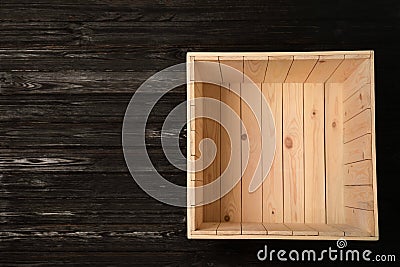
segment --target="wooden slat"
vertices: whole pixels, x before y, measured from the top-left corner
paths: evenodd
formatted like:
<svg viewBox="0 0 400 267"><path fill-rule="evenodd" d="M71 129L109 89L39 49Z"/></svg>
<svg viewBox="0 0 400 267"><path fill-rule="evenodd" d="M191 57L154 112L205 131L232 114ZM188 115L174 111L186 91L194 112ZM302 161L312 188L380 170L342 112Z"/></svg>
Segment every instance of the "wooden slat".
<svg viewBox="0 0 400 267"><path fill-rule="evenodd" d="M194 207L194 213L195 221L194 223L195 229L198 229L204 221L204 208L202 205L198 205L202 203L203 203L203 197L202 190L199 190L199 194L195 194L195 205L197 205L198 206ZM196 187L199 187L203 185L203 181L201 180L197 180L193 182ZM196 173L196 178L202 179L202 175L203 173L202 171Z"/></svg>
<svg viewBox="0 0 400 267"><path fill-rule="evenodd" d="M349 207L362 209L369 210L373 210L373 206L374 202L373 197L373 192L372 185L362 185L358 186L345 186L344 189L344 202L345 206Z"/></svg>
<svg viewBox="0 0 400 267"><path fill-rule="evenodd" d="M243 82L243 58L242 56L230 57L225 57L221 56L223 57L219 57L220 67L221 68L222 80L225 83L238 83ZM241 73L236 72L229 68L230 67L239 71ZM224 67L223 65L230 66L228 67Z"/></svg>
<svg viewBox="0 0 400 267"><path fill-rule="evenodd" d="M326 215L328 224L336 223L343 223L344 219L343 210L343 132L343 116L342 93L342 84L325 84L325 147L326 169Z"/></svg>
<svg viewBox="0 0 400 267"><path fill-rule="evenodd" d="M368 232L371 235L375 235L375 233L374 216L373 211L358 209L346 207L344 208L345 212L346 224L348 224L356 227Z"/></svg>
<svg viewBox="0 0 400 267"><path fill-rule="evenodd" d="M377 193L378 191L377 186L377 182L376 159L376 146L375 123L375 78L374 55L374 51L370 51L371 65L370 63L371 83L371 108L372 120L371 147L372 153L371 151L372 161L372 176L373 174L372 182L374 193L374 230L374 236L379 238L378 215L378 207Z"/></svg>
<svg viewBox="0 0 400 267"><path fill-rule="evenodd" d="M196 82L198 83L193 83L193 98L198 98L203 96L203 83ZM190 108L190 118L194 118L196 115L197 114L202 114L203 105L196 105L198 106L191 105ZM195 130L196 126L194 126L198 123L200 124L202 123L197 121L191 120L190 125L191 130ZM202 128L201 124L199 127L200 128ZM193 104L194 104L194 102L190 103Z"/></svg>
<svg viewBox="0 0 400 267"><path fill-rule="evenodd" d="M304 86L304 166L304 173L305 184L304 188L305 200L305 223L325 223L325 169L324 118L324 84L312 83L314 84L305 83Z"/></svg>
<svg viewBox="0 0 400 267"><path fill-rule="evenodd" d="M241 155L240 122L234 120L233 114L227 113L225 109L221 109L221 124L229 124L235 131L227 133L222 127L221 130L221 173L225 172L225 176L233 178L228 180L221 180L221 192L225 192L224 188L233 188L229 193L222 197L221 202L221 222L241 222L241 180L234 187L233 183L237 178L241 177ZM231 107L238 117L240 117L240 98L234 91L225 88L221 90L221 101ZM237 92L240 92L240 84L236 83L237 84L230 84L230 87L237 86ZM230 165L230 169L226 169Z"/></svg>
<svg viewBox="0 0 400 267"><path fill-rule="evenodd" d="M372 158L371 149L371 134L367 134L343 145L343 160L345 164L363 160L370 159Z"/></svg>
<svg viewBox="0 0 400 267"><path fill-rule="evenodd" d="M194 77L195 81L205 81L212 82L220 84L222 81L222 77L219 65L218 57L216 55L215 57L211 56L206 59L201 60L197 60L195 56L194 69ZM207 64L211 62L215 64Z"/></svg>
<svg viewBox="0 0 400 267"><path fill-rule="evenodd" d="M283 83L286 78L291 65L293 61L293 56L273 57L274 56L270 57L269 56L269 61L264 81L264 83Z"/></svg>
<svg viewBox="0 0 400 267"><path fill-rule="evenodd" d="M367 109L362 112L344 123L344 134L343 138L345 143L355 139L359 137L368 133L371 133L372 128L371 121L372 120L371 115L371 109Z"/></svg>
<svg viewBox="0 0 400 267"><path fill-rule="evenodd" d="M370 160L367 160L358 162L348 164L344 166L344 185L368 185L372 184L372 176L373 178L372 161Z"/></svg>
<svg viewBox="0 0 400 267"><path fill-rule="evenodd" d="M327 80L333 73L336 69L342 62L344 59L344 55L331 55L325 56L321 55L318 61L309 76L306 81L308 83L325 83Z"/></svg>
<svg viewBox="0 0 400 267"><path fill-rule="evenodd" d="M242 234L245 235L266 235L267 233L266 229L265 228L262 223L244 223L246 222L242 223Z"/></svg>
<svg viewBox="0 0 400 267"><path fill-rule="evenodd" d="M372 236L366 231L362 230L359 228L346 224L333 224L332 227L336 228L344 232L345 236L354 237L359 237L368 236Z"/></svg>
<svg viewBox="0 0 400 267"><path fill-rule="evenodd" d="M203 179L205 185L219 178L220 174L220 147L219 149L220 141L220 125L216 121L208 119L204 119L203 124L203 137L212 139L217 147L217 152L214 160L203 172ZM220 222L220 201L219 199L211 203L204 205L204 222ZM211 84L203 84L203 95L208 98L213 98L220 101L220 86L215 85ZM220 195L220 183L218 187L217 185L213 194ZM211 154L204 147L204 156ZM212 112L216 114L218 119L219 109ZM203 107L208 109L211 107Z"/></svg>
<svg viewBox="0 0 400 267"><path fill-rule="evenodd" d="M327 81L327 83L342 83L348 79L353 73L361 63L365 62L368 59L362 58L347 58L346 55L344 60L338 67Z"/></svg>
<svg viewBox="0 0 400 267"><path fill-rule="evenodd" d="M205 222L207 223L202 223L198 229L195 230L197 231L192 231L192 235L216 235L217 233L217 229L219 225L219 223L213 222Z"/></svg>
<svg viewBox="0 0 400 267"><path fill-rule="evenodd" d="M344 231L343 231L332 226L327 224L319 223L315 223L317 224L309 224L309 226L317 231L318 231L318 235L323 236L344 236Z"/></svg>
<svg viewBox="0 0 400 267"><path fill-rule="evenodd" d="M289 229L285 224L281 223L266 223L264 222L263 224L266 230L268 235L292 235L292 230Z"/></svg>
<svg viewBox="0 0 400 267"><path fill-rule="evenodd" d="M358 90L365 85L371 83L371 81L370 60L363 60L356 68L346 81L344 81L343 88L343 100L347 99L351 96Z"/></svg>
<svg viewBox="0 0 400 267"><path fill-rule="evenodd" d="M244 57L244 74L248 76L253 82L258 83L262 83L264 80L268 64L268 56L264 59L260 58L256 59L253 57Z"/></svg>
<svg viewBox="0 0 400 267"><path fill-rule="evenodd" d="M344 120L346 121L350 119L364 110L370 108L371 102L371 86L370 84L366 84L358 91L347 99L344 103Z"/></svg>
<svg viewBox="0 0 400 267"><path fill-rule="evenodd" d="M275 156L271 167L268 174L266 168L263 168L263 176L268 175L265 179L263 185L263 222L278 223L283 223L283 186L282 151L282 90L283 88L281 83L264 83L262 86L262 92L271 109L274 118L276 143ZM262 122L263 129L262 133L264 141L275 133L271 133L265 129L266 123ZM263 156L270 152L268 146L263 146ZM265 105L262 108L262 114L266 114ZM264 115L263 120L267 118Z"/></svg>
<svg viewBox="0 0 400 267"><path fill-rule="evenodd" d="M217 230L217 235L240 235L241 233L241 223L237 222L221 222L218 227Z"/></svg>
<svg viewBox="0 0 400 267"><path fill-rule="evenodd" d="M247 136L244 136L244 128L242 131L242 142L249 141L249 151L245 151L245 146L242 144L242 170L244 169L242 180L242 222L262 222L262 185L255 192L249 192L249 186L252 179L259 181L261 181L261 168L257 168L261 154L261 134L260 129L261 125L258 124L255 114L261 114L261 84L257 84L259 92L249 91L249 84L242 84L241 91L242 100L241 101L241 118L247 131ZM249 103L247 105L244 99L248 99ZM243 165L247 162L247 167Z"/></svg>
<svg viewBox="0 0 400 267"><path fill-rule="evenodd" d="M283 84L283 157L284 179L284 222L293 223L304 223L304 184L303 129L303 84L299 83L292 83L290 84Z"/></svg>
<svg viewBox="0 0 400 267"><path fill-rule="evenodd" d="M313 236L318 235L318 231L303 223L285 223L285 224L288 228L292 230L294 236Z"/></svg>
<svg viewBox="0 0 400 267"><path fill-rule="evenodd" d="M287 76L285 82L286 83L302 83L306 80L316 64L318 60L318 56L312 56L306 57L294 56L294 59Z"/></svg>

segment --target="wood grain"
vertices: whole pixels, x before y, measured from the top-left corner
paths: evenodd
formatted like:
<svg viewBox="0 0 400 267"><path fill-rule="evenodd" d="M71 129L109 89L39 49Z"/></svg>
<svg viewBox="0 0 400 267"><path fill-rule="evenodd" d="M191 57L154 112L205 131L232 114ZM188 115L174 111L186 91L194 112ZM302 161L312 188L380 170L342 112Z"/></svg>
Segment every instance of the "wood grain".
<svg viewBox="0 0 400 267"><path fill-rule="evenodd" d="M326 168L326 222L329 224L340 224L344 222L343 205L343 164L344 160L343 151L343 115L342 92L342 84L328 83L325 86L325 146Z"/></svg>
<svg viewBox="0 0 400 267"><path fill-rule="evenodd" d="M256 191L252 192L249 191L250 182L254 179L256 181L261 181L262 175L261 168L257 168L261 157L261 137L261 126L257 119L255 114L261 114L261 84L257 84L258 92L253 91L249 92L250 84L241 84L241 117L243 124L246 129L241 131L242 149L242 200L242 222L262 222L262 185ZM243 142L249 141L249 151L246 151ZM244 99L249 102L247 104ZM245 164L247 161L247 167Z"/></svg>
<svg viewBox="0 0 400 267"><path fill-rule="evenodd" d="M360 185L358 186L345 186L344 189L344 205L347 207L362 209L367 210L373 210L373 206L374 202L373 197L373 192L372 185Z"/></svg>
<svg viewBox="0 0 400 267"><path fill-rule="evenodd" d="M263 184L263 222L274 223L283 223L283 176L282 153L282 93L283 85L280 83L264 83L262 86L262 92L272 112L274 120L276 144L274 160L267 174L267 169L263 166L263 178L265 177ZM273 133L266 131L265 127L266 123L262 123L262 132L263 140L266 140L271 137ZM263 156L270 152L268 147L263 146ZM264 110L268 107L262 106L262 114L266 114L267 110ZM263 121L265 118L263 115Z"/></svg>
<svg viewBox="0 0 400 267"><path fill-rule="evenodd" d="M325 208L325 139L324 129L325 125L324 102L324 84L311 84L305 83L304 86L304 175L305 217L305 223L325 223L326 219Z"/></svg>
<svg viewBox="0 0 400 267"><path fill-rule="evenodd" d="M364 160L370 159L372 158L371 143L371 134L367 134L365 135L360 137L347 143L343 146L343 160L345 164L351 163Z"/></svg>
<svg viewBox="0 0 400 267"><path fill-rule="evenodd" d="M344 184L347 185L363 185L372 184L372 176L373 178L372 169L372 161L370 160L363 160L365 161L361 161L345 165L344 170Z"/></svg>
<svg viewBox="0 0 400 267"><path fill-rule="evenodd" d="M344 120L346 121L352 118L353 117L366 109L371 107L371 86L370 84L366 84L357 91L344 102Z"/></svg>
<svg viewBox="0 0 400 267"><path fill-rule="evenodd" d="M203 138L210 138L215 144L217 150L216 155L212 162L208 167L203 170L203 181L205 185L212 182L219 178L220 174L221 167L221 163L220 136L221 138L220 129L220 124L216 121L209 119L205 118L203 122ZM221 200L217 198L217 200L209 204L203 205L203 216L204 222L220 222L221 204ZM212 84L203 84L203 93L204 97L220 100L221 94L220 86ZM220 195L220 182L216 184L216 185L212 193L214 195ZM219 109L212 112L218 117L220 113ZM213 154L204 149L204 156ZM203 109L211 108L204 104Z"/></svg>
<svg viewBox="0 0 400 267"><path fill-rule="evenodd" d="M221 189L223 192L223 188L232 188L232 190L226 195L221 198L221 222L241 222L242 215L241 192L242 191L241 180L235 185L233 183L234 179L241 177L241 165L237 163L241 161L241 155L240 150L241 146L240 127L240 122L236 121L237 125L233 125L234 121L233 115L222 110L221 113L221 123L230 124L234 131L229 133L221 127L221 175L224 171L229 180L225 182L221 180ZM221 101L226 104L240 117L240 97L231 90L226 88L221 90ZM236 91L240 92L240 84L236 83L229 86L232 87L234 86L239 87ZM227 170L227 168L230 163L231 169Z"/></svg>
<svg viewBox="0 0 400 267"><path fill-rule="evenodd" d="M303 84L297 83L283 84L283 157L284 179L284 223L304 223L304 160L303 155L304 151L303 126Z"/></svg>

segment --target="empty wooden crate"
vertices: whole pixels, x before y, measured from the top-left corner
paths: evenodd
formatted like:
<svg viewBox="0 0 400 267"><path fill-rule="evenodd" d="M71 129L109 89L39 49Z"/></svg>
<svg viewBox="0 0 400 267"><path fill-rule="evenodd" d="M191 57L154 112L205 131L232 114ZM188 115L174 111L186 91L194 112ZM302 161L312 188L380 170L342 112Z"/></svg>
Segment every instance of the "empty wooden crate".
<svg viewBox="0 0 400 267"><path fill-rule="evenodd" d="M255 53L188 53L188 124L188 159L192 161L214 156L209 165L196 172L188 172L188 238L200 239L308 239L331 240L342 238L358 240L378 240L377 188L376 175L374 85L374 51L352 51L348 52ZM259 125L259 133L253 125L255 112L262 117L272 113L276 142L272 167L262 165L259 170L254 167L257 154L262 159L269 151L262 144L270 134L263 124ZM227 174L240 179L230 191L212 202L202 204L201 190L194 192L191 188L204 186L212 182L216 185L216 193L223 191L219 176L227 170L227 164L234 164ZM206 102L198 101L206 98L219 101L221 108L212 107L216 120L200 116L201 111L211 109ZM229 106L244 124L251 125L243 135L243 125L232 119L232 114L227 114L221 109L223 104ZM250 180L266 178L254 192L249 192ZM243 141L249 142L248 162L244 168ZM215 151L202 147L204 139L211 139L215 145ZM245 94L254 100L252 108L242 100ZM258 88L257 93L247 91L250 82ZM269 106L269 111L261 106L263 96ZM228 66L237 71L229 74L223 66ZM230 124L231 133L227 133L224 123ZM254 169L251 176L245 168Z"/></svg>

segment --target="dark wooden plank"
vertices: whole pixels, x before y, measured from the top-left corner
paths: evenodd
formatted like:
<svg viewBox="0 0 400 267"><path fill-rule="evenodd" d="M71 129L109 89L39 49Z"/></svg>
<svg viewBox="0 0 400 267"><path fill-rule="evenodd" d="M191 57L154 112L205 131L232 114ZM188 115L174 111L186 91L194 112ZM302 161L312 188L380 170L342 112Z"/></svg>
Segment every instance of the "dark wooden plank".
<svg viewBox="0 0 400 267"><path fill-rule="evenodd" d="M71 148L104 147L121 148L122 144L122 128L120 123L106 123L102 122L94 123L86 123L80 124L67 122L63 123L37 122L23 122L3 122L0 131L0 138L3 148L41 148L45 147L60 148ZM152 122L147 125L146 129L145 138L147 147L156 147L161 148L161 136L163 123ZM172 143L178 137L181 148L185 146L186 138L186 127L181 131L177 127L173 129L164 130L166 143Z"/></svg>
<svg viewBox="0 0 400 267"><path fill-rule="evenodd" d="M124 155L121 148L115 149L98 148L76 149L67 149L44 148L40 149L0 149L0 169L3 173L7 171L11 172L16 170L30 172L42 171L53 172L79 172L118 173L127 171ZM169 163L161 149L149 147L147 151L154 166L159 172L176 172L177 170L174 166ZM126 149L126 156L133 160L137 160L138 164L144 161L142 150L135 147L130 147ZM153 170L143 164L141 168L136 169L136 171L149 171Z"/></svg>
<svg viewBox="0 0 400 267"><path fill-rule="evenodd" d="M126 72L109 72L101 71L97 72L89 71L75 71L46 72L0 72L0 93L3 97L7 95L32 94L95 94L103 93L124 94L131 94L135 93L137 89L143 82L155 73L150 71ZM185 93L184 87L181 88L182 93Z"/></svg>

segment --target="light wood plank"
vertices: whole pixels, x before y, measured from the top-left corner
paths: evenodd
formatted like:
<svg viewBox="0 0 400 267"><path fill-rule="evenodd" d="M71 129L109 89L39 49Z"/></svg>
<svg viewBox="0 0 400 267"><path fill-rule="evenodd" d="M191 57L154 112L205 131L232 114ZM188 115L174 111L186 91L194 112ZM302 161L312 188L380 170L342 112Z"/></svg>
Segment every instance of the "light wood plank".
<svg viewBox="0 0 400 267"><path fill-rule="evenodd" d="M313 236L318 235L318 231L303 223L285 223L285 224L288 228L292 230L293 234L293 235L300 236Z"/></svg>
<svg viewBox="0 0 400 267"><path fill-rule="evenodd" d="M336 224L344 222L343 205L343 115L342 92L342 84L325 84L325 147L326 169L326 215L328 224Z"/></svg>
<svg viewBox="0 0 400 267"><path fill-rule="evenodd" d="M217 230L217 235L241 235L241 223L229 222L221 222L218 227Z"/></svg>
<svg viewBox="0 0 400 267"><path fill-rule="evenodd" d="M309 76L306 81L306 83L325 83L337 68L342 62L344 59L344 55L321 55L318 61Z"/></svg>
<svg viewBox="0 0 400 267"><path fill-rule="evenodd" d="M243 60L243 56L228 57L220 56L219 59L223 83L238 83L243 82L243 71L244 73L243 64L244 64ZM237 70L236 72L228 67L234 68L233 69ZM239 74L237 71L241 72Z"/></svg>
<svg viewBox="0 0 400 267"><path fill-rule="evenodd" d="M194 66L194 81L200 82L203 81L211 82L219 84L222 83L222 76L219 65L218 56L211 56L202 60L197 60L195 57Z"/></svg>
<svg viewBox="0 0 400 267"><path fill-rule="evenodd" d="M358 186L345 186L344 191L344 202L345 206L349 207L362 209L369 210L373 210L373 206L374 202L373 197L373 190L371 185L362 185Z"/></svg>
<svg viewBox="0 0 400 267"><path fill-rule="evenodd" d="M366 231L364 231L359 228L346 224L333 224L332 227L334 227L344 232L345 236L348 237L363 237L372 236Z"/></svg>
<svg viewBox="0 0 400 267"><path fill-rule="evenodd" d="M203 121L203 137L212 139L217 147L217 152L214 160L208 167L204 169L203 174L203 180L205 185L219 178L220 174L220 125L216 121L209 119L205 118ZM212 203L204 205L204 222L220 222L220 198ZM203 93L204 97L220 100L220 86L212 84L203 84ZM220 182L212 193L213 194L220 195ZM210 154L205 147L204 150L204 155L206 156ZM219 109L215 111L218 119ZM203 106L204 109L212 107Z"/></svg>
<svg viewBox="0 0 400 267"><path fill-rule="evenodd" d="M293 56L285 56L283 57L269 57L269 60L267 69L264 81L264 83L283 83L286 78L291 65L293 61Z"/></svg>
<svg viewBox="0 0 400 267"><path fill-rule="evenodd" d="M378 238L379 237L378 216L377 185L377 179L376 174L377 176L376 167L376 146L375 123L375 79L374 56L374 51L370 51L370 58L371 62L370 66L371 80L371 103L372 125L372 129L371 138L372 146L371 144L372 156L372 170L373 177L372 182L373 180L374 198L374 222L375 226L374 231L374 236Z"/></svg>
<svg viewBox="0 0 400 267"><path fill-rule="evenodd" d="M229 193L222 197L221 202L221 222L241 222L241 180L234 186L234 181L241 176L241 143L240 130L241 132L240 122L234 120L233 114L227 112L223 109L221 109L221 124L229 124L234 130L233 132L227 133L224 128L221 128L221 173L225 172L226 177L233 177L229 180L221 180L221 192L225 192L225 188L233 188ZM236 112L238 117L240 117L240 98L234 91L224 88L221 92L221 101L231 107L234 112ZM230 87L238 87L237 92L240 92L240 84L230 84ZM230 163L230 167L228 170L227 168Z"/></svg>
<svg viewBox="0 0 400 267"><path fill-rule="evenodd" d="M304 184L303 129L303 84L299 83L292 83L290 84L283 84L283 156L284 178L284 222L293 223L304 223Z"/></svg>
<svg viewBox="0 0 400 267"><path fill-rule="evenodd" d="M245 235L266 235L267 233L267 232L262 223L242 223L242 234Z"/></svg>
<svg viewBox="0 0 400 267"><path fill-rule="evenodd" d="M250 78L253 82L258 83L262 83L264 80L268 64L268 57L265 59L255 59L252 57L244 57L244 74Z"/></svg>
<svg viewBox="0 0 400 267"><path fill-rule="evenodd" d="M293 234L291 230L284 224L282 223L266 223L264 222L263 224L266 230L268 235L278 235L289 236Z"/></svg>
<svg viewBox="0 0 400 267"><path fill-rule="evenodd" d="M348 79L344 81L343 88L343 99L345 100L347 99L351 96L358 90L365 85L371 83L371 81L370 60L363 60L355 69Z"/></svg>
<svg viewBox="0 0 400 267"><path fill-rule="evenodd" d="M275 156L271 167L268 174L266 168L263 168L263 177L267 176L263 183L263 222L278 223L283 223L283 177L282 154L282 95L283 85L280 83L264 83L262 86L262 91L265 98L270 107L274 117L276 145ZM265 127L266 123L262 122L262 129L263 140L266 140L271 137L274 133L269 132ZM267 155L269 147L263 145L263 155ZM262 108L262 114L266 114L267 111L265 105ZM263 120L266 119L263 115Z"/></svg>
<svg viewBox="0 0 400 267"><path fill-rule="evenodd" d="M219 225L219 223L213 222L210 222L206 223L202 223L199 228L194 231L192 231L192 235L216 235L217 233L217 229Z"/></svg>
<svg viewBox="0 0 400 267"><path fill-rule="evenodd" d="M237 56L252 57L256 58L259 57L263 58L267 56L305 56L303 55L312 56L325 56L334 57L346 55L349 58L370 58L373 51L369 50L363 50L359 51L326 51L304 52L188 52L186 56L194 56L196 60L201 60L208 59L213 56Z"/></svg>
<svg viewBox="0 0 400 267"><path fill-rule="evenodd" d="M323 236L344 236L344 231L343 231L332 226L327 224L318 223L316 224L309 224L309 226L317 231L318 231L318 235Z"/></svg>
<svg viewBox="0 0 400 267"><path fill-rule="evenodd" d="M366 84L358 91L350 97L344 102L344 120L346 121L365 110L371 107L371 86L370 84Z"/></svg>
<svg viewBox="0 0 400 267"><path fill-rule="evenodd" d="M348 164L344 166L344 184L347 185L371 185L372 183L373 172L372 165L372 161L370 160L366 160L364 161L357 162L349 164Z"/></svg>
<svg viewBox="0 0 400 267"><path fill-rule="evenodd" d="M346 223L347 224L354 226L368 232L371 235L375 235L375 233L374 216L373 211L358 209L353 208L345 207L345 211Z"/></svg>
<svg viewBox="0 0 400 267"><path fill-rule="evenodd" d="M201 188L199 194L196 194L195 197L195 202L194 202L196 206L195 205L194 210L195 224L194 222L195 229L198 229L200 227L204 220L204 215L203 217L204 212L204 208L202 205L198 205L202 203L203 203L203 196ZM203 181L201 180L195 180L194 183L195 187L200 187L203 185ZM196 178L202 179L202 171L196 173Z"/></svg>
<svg viewBox="0 0 400 267"><path fill-rule="evenodd" d="M371 120L372 120L371 115L371 109L367 109L365 110L348 121L344 123L344 140L342 140L346 143L368 133L371 133L372 129Z"/></svg>
<svg viewBox="0 0 400 267"><path fill-rule="evenodd" d="M371 149L371 134L367 134L343 145L344 164L370 159L372 158Z"/></svg>
<svg viewBox="0 0 400 267"><path fill-rule="evenodd" d="M249 151L245 151L245 147L242 143L242 170L245 169L242 178L242 222L262 222L262 185L255 192L249 192L249 186L252 179L260 182L262 178L261 168L257 168L261 155L261 130L255 114L261 114L261 84L257 84L259 92L249 91L249 84L242 84L241 93L242 98L241 103L241 118L247 131L247 135L243 134L246 132L242 128L242 142L243 142L249 141ZM249 100L247 105L244 99ZM248 158L247 167L245 164Z"/></svg>
<svg viewBox="0 0 400 267"><path fill-rule="evenodd" d="M286 83L304 83L313 69L316 64L318 60L318 56L311 56L304 58L305 57L294 56L294 59L287 76L285 82Z"/></svg>
<svg viewBox="0 0 400 267"><path fill-rule="evenodd" d="M367 60L368 59L362 58L347 58L346 55L344 60L338 67L327 81L327 83L344 83L351 75L356 70L358 66ZM356 88L359 89L360 87Z"/></svg>
<svg viewBox="0 0 400 267"><path fill-rule="evenodd" d="M324 140L325 136L324 129L324 84L312 83L314 84L304 83L304 156L305 166L304 170L305 188L305 223L325 223L325 154Z"/></svg>

